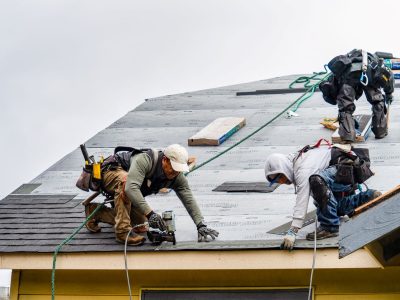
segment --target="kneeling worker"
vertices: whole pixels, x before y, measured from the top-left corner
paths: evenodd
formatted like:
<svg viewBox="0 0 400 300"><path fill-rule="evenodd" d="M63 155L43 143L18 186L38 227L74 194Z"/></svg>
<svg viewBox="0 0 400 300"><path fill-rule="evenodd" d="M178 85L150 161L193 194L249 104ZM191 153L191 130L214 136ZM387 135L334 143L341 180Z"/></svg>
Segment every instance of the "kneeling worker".
<svg viewBox="0 0 400 300"><path fill-rule="evenodd" d="M355 208L381 195L381 192L371 189L356 193L355 190L355 184L345 184L337 182L337 170L340 166L333 161L334 156L333 151L337 154L338 148L319 144L305 150L303 149L292 154L286 155L278 153L274 153L268 156L266 161L265 170L266 178L272 186L273 183L284 184L294 184L295 192L297 195L293 213L293 220L290 228L284 237L281 248L291 250L294 246L298 230L302 227L307 210L310 194L314 199L314 203L317 208L317 216L320 224L316 232L309 233L306 238L313 241L315 233L318 240L327 238L337 236L340 223L338 216L351 215ZM356 155L352 151L350 155ZM373 175L372 171L369 176Z"/></svg>
<svg viewBox="0 0 400 300"><path fill-rule="evenodd" d="M102 186L104 190L114 196L114 210L105 206L88 222L87 227L92 232L101 231L98 222L110 223L115 226L116 241L124 244L128 234L134 224L141 224L147 221L150 227L165 230L165 223L161 216L153 211L144 197L151 194L156 194L161 188L170 188L174 190L188 212L197 227L198 233L198 242L210 241L209 237L213 240L220 234L204 224L201 212L194 198L184 173L190 171L187 164L188 154L185 148L177 144L169 145L164 151L147 150L143 151L130 151L118 152L104 160L102 177L103 181ZM147 228L133 228L132 235L127 238L127 245L137 246L144 243L145 238L135 233L147 232ZM96 208L96 204L90 204L87 215Z"/></svg>

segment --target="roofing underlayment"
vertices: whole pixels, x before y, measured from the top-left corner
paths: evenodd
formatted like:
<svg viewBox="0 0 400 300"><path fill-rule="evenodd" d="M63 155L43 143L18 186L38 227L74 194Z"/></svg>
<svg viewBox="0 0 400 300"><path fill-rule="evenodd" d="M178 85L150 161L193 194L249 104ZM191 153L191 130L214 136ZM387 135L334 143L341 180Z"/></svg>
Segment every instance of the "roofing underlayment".
<svg viewBox="0 0 400 300"><path fill-rule="evenodd" d="M212 191L218 186L227 181L265 182L264 162L268 154L275 152L289 153L297 150L307 144L313 144L320 138L330 139L332 132L318 123L324 117L335 117L338 109L323 101L321 93L316 93L313 97L304 103L297 111L299 116L288 119L283 116L234 149L201 168L188 175L190 185L205 218L206 223L220 232L218 241L210 243L197 243L197 232L194 224L174 192L152 196L146 198L155 211L173 210L176 216L176 230L177 246L167 243L157 247L147 244L141 247L129 247L129 251L175 250L279 248L282 235L266 233L271 230L290 221L295 199L293 186L281 186L271 193L229 193ZM294 75L248 83L149 99L86 142L87 150L97 158L101 155L105 157L112 153L114 147L123 145L141 148L155 148L162 149L173 143L178 143L187 147L187 139L219 116L246 117L246 126L232 136L220 146L200 146L188 147L189 155L196 155L198 164L212 157L238 141L272 118L299 97L302 93L244 93L238 96L236 92L250 92L258 90L285 89L299 76ZM29 183L22 186L0 202L0 252L53 252L56 246L84 221L84 207L79 203L90 194L76 189L75 184L81 172L83 160L79 147L72 151ZM385 191L399 184L400 164L400 143L399 92L395 91L395 100L391 108L389 136L377 141L372 133L366 143L362 144L370 149L373 170L377 173L366 183L372 188ZM105 251L122 251L124 246L115 242L111 225L101 224L103 232L94 234L84 228L72 241L62 248L62 252ZM302 248L313 248L313 243L304 240L306 234L314 229L314 223L301 229L296 246ZM370 106L364 96L356 102L358 113L370 113ZM337 238L318 241L318 247L337 247ZM310 199L309 211L315 209Z"/></svg>

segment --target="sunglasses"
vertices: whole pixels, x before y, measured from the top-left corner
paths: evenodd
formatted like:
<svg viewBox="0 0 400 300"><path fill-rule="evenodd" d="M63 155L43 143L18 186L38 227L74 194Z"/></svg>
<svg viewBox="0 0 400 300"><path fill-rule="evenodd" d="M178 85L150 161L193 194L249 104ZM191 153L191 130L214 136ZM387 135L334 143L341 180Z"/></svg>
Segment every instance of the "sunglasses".
<svg viewBox="0 0 400 300"><path fill-rule="evenodd" d="M269 182L270 182L269 186L271 186L277 182L279 182L277 181L281 178L282 174L278 173L280 174L275 175L274 179L273 177L272 179L269 175L268 178Z"/></svg>

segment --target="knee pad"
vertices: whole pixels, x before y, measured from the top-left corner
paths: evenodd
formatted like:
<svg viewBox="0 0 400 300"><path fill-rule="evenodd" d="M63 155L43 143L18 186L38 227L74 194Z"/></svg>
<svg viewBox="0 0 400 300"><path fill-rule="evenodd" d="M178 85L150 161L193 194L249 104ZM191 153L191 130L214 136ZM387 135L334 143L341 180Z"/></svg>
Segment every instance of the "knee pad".
<svg viewBox="0 0 400 300"><path fill-rule="evenodd" d="M383 105L383 101L373 105L372 108L373 115L372 118L372 122L371 126L376 138L382 138L387 135L387 119L385 113L385 106Z"/></svg>
<svg viewBox="0 0 400 300"><path fill-rule="evenodd" d="M311 175L309 179L311 194L315 201L316 205L323 209L326 207L329 199L329 189L326 183L322 177L318 175Z"/></svg>
<svg viewBox="0 0 400 300"><path fill-rule="evenodd" d="M345 112L339 112L339 134L342 140L349 141L353 142L354 141L356 137L355 124L352 114Z"/></svg>
<svg viewBox="0 0 400 300"><path fill-rule="evenodd" d="M342 112L350 114L353 114L355 112L356 108L355 104L353 103L351 103L344 107L343 108L341 111Z"/></svg>

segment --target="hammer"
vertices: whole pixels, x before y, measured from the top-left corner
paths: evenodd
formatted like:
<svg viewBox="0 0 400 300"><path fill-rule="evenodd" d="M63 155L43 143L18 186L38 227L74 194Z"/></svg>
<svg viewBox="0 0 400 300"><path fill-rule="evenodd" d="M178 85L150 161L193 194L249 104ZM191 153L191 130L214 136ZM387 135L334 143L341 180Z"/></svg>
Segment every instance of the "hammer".
<svg viewBox="0 0 400 300"><path fill-rule="evenodd" d="M100 195L100 192L96 192L92 194L89 197L80 203L84 206L85 206L89 205L91 201L93 201L96 197Z"/></svg>

